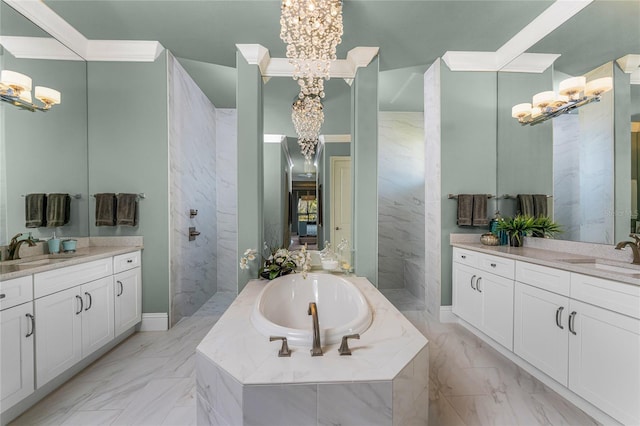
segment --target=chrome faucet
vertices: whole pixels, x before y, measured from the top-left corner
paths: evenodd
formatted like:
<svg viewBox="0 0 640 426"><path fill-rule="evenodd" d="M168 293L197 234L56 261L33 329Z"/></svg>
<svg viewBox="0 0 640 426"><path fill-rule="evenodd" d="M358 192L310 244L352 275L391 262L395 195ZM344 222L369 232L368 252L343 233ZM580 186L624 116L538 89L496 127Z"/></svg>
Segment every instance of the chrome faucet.
<svg viewBox="0 0 640 426"><path fill-rule="evenodd" d="M317 306L315 302L309 302L308 315L312 315L313 325L313 345L311 351L311 356L322 356L323 354L321 346L320 337L320 333L318 317Z"/></svg>
<svg viewBox="0 0 640 426"><path fill-rule="evenodd" d="M20 259L19 252L21 245L26 242L31 247L36 245L37 240L32 237L30 232L26 237L22 238L25 234L21 233L17 233L11 240L8 250L9 251L8 260L16 260Z"/></svg>
<svg viewBox="0 0 640 426"><path fill-rule="evenodd" d="M615 248L616 250L620 250L626 246L631 247L633 254L633 259L632 264L640 264L640 237L636 234L630 234L629 236L633 238L636 241L623 241L617 244Z"/></svg>

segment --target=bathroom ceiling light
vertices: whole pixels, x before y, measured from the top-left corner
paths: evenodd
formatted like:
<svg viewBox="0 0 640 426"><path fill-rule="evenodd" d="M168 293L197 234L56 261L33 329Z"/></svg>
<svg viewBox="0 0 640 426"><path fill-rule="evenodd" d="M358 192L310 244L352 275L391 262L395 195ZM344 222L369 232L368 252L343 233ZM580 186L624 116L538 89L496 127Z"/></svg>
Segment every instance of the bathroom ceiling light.
<svg viewBox="0 0 640 426"><path fill-rule="evenodd" d="M2 101L10 103L18 107L32 111L46 111L50 109L52 105L61 104L61 95L59 91L45 87L39 86L35 86L35 97L42 102L42 105L33 104L31 92L32 88L32 82L31 78L23 74L8 70L2 70L0 73L0 97Z"/></svg>
<svg viewBox="0 0 640 426"><path fill-rule="evenodd" d="M281 7L281 28L280 37L287 45L286 55L294 67L293 78L297 80L304 95L313 94L324 97L321 79L329 79L330 62L336 59L336 46L341 43L343 32L342 9L342 0L283 0Z"/></svg>
<svg viewBox="0 0 640 426"><path fill-rule="evenodd" d="M313 95L306 95L301 98L296 99L292 106L292 121L297 135L299 139L310 140L318 140L320 129L324 121L324 117L323 106L319 96Z"/></svg>
<svg viewBox="0 0 640 426"><path fill-rule="evenodd" d="M611 77L606 77L593 80L587 83L585 77L572 77L559 83L559 96L552 91L541 92L533 96L532 104L526 103L515 105L512 109L512 117L517 119L523 125L535 125L573 110L593 102L598 102L602 94L613 89L613 81Z"/></svg>

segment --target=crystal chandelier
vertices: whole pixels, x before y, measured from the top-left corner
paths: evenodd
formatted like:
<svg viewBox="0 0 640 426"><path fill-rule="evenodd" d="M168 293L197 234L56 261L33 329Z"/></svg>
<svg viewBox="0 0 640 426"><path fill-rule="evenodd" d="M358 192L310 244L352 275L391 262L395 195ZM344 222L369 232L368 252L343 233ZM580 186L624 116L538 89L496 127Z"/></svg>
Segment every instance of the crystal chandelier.
<svg viewBox="0 0 640 426"><path fill-rule="evenodd" d="M294 67L293 78L298 80L303 95L312 94L324 97L323 84L322 79L329 79L330 62L336 59L336 46L340 44L343 32L342 13L342 0L283 0L281 10L281 30L280 37L287 45L286 55Z"/></svg>
<svg viewBox="0 0 640 426"><path fill-rule="evenodd" d="M316 147L318 143L318 139L312 139L314 140L306 139L298 139L298 143L300 147L302 155L304 156L305 160L310 161L315 152Z"/></svg>
<svg viewBox="0 0 640 426"><path fill-rule="evenodd" d="M299 139L304 140L317 140L324 120L323 106L319 97L314 95L308 95L298 99L293 103L292 110L292 119L294 127Z"/></svg>

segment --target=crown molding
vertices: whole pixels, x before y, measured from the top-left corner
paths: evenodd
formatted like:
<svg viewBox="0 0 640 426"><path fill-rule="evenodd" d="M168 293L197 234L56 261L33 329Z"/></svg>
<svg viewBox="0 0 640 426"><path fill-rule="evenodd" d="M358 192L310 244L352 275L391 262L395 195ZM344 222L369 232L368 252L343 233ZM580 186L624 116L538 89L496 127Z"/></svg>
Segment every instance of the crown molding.
<svg viewBox="0 0 640 426"><path fill-rule="evenodd" d="M322 138L323 143L347 143L351 142L351 135L349 134L325 134L320 136L320 138Z"/></svg>
<svg viewBox="0 0 640 426"><path fill-rule="evenodd" d="M103 61L126 62L151 62L155 61L165 48L159 42L155 41L131 40L88 40L88 46L86 58L87 61Z"/></svg>
<svg viewBox="0 0 640 426"><path fill-rule="evenodd" d="M274 134L264 134L264 143L281 143L286 140L286 135Z"/></svg>
<svg viewBox="0 0 640 426"><path fill-rule="evenodd" d="M542 72L555 61L559 55L554 58L552 54L536 54L524 53L528 49L591 3L594 0L557 0L496 51L492 52L447 51L442 58L451 71L481 71ZM545 55L542 57L535 57L530 55Z"/></svg>
<svg viewBox="0 0 640 426"><path fill-rule="evenodd" d="M630 84L640 84L640 54L629 54L615 61L618 62L617 63L624 72L630 74Z"/></svg>
<svg viewBox="0 0 640 426"><path fill-rule="evenodd" d="M47 37L34 37L12 36L0 36L0 44L15 57L19 59L35 59L56 60L79 61L83 61L83 59L72 51L53 38Z"/></svg>

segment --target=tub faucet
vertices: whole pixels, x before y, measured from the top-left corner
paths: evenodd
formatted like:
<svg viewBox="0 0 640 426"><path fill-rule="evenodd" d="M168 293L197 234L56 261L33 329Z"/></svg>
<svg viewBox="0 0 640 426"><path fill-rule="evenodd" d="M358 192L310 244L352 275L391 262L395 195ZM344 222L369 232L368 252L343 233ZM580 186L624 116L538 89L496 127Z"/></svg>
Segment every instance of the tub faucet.
<svg viewBox="0 0 640 426"><path fill-rule="evenodd" d="M631 247L631 251L633 252L633 262L630 262L636 265L640 265L640 237L636 234L630 234L628 235L636 241L623 241L619 242L616 246L616 250L620 250L624 247L627 246Z"/></svg>
<svg viewBox="0 0 640 426"><path fill-rule="evenodd" d="M26 234L19 233L11 239L10 244L8 250L9 254L8 256L8 260L16 260L20 259L19 250L22 244L26 242L31 247L36 245L37 240L32 237L31 233L24 237L22 237Z"/></svg>
<svg viewBox="0 0 640 426"><path fill-rule="evenodd" d="M308 315L312 315L313 325L313 345L311 351L311 356L322 356L323 354L321 346L320 337L320 333L318 317L317 306L315 302L309 302Z"/></svg>

